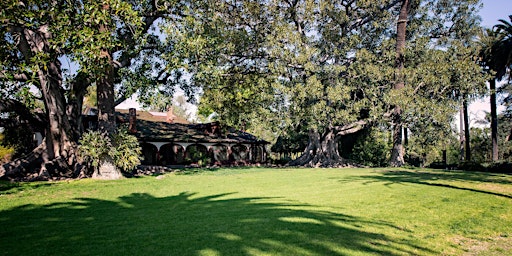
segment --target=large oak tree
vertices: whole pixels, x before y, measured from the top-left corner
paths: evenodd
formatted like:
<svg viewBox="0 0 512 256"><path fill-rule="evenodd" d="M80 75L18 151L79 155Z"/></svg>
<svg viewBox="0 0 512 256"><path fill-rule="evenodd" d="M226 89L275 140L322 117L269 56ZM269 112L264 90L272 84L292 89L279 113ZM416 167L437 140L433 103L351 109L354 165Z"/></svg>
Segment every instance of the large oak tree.
<svg viewBox="0 0 512 256"><path fill-rule="evenodd" d="M482 86L479 67L472 58L474 52L466 50L457 55L457 50L469 46L471 35L479 25L474 14L478 1L370 1L276 1L219 1L191 18L187 26L167 28L183 42L181 49L185 54L186 68L191 74L191 81L202 88L201 107L217 113L220 119L231 125L257 130L259 126L272 127L285 131L289 128L307 132L309 140L302 156L289 164L312 166L338 166L346 164L339 151L341 138L373 126L383 127L392 124L400 131L403 127L412 131L414 136L421 136L428 131L449 130L449 122L458 105L454 92ZM397 154L394 158L395 165L403 165L403 157ZM400 106L400 115L392 115L395 106ZM401 142L401 132L395 132L396 142ZM467 73L460 72L453 67L462 67ZM399 145L395 152L404 154ZM406 19L408 30L404 31ZM397 34L397 19L400 26ZM392 90L397 85L402 89Z"/></svg>

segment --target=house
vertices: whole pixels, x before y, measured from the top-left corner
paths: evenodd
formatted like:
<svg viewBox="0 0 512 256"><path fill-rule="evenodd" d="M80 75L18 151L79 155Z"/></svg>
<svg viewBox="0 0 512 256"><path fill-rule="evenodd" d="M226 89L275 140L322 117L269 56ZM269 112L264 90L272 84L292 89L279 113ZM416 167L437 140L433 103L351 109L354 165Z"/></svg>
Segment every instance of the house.
<svg viewBox="0 0 512 256"><path fill-rule="evenodd" d="M195 164L203 165L207 164L226 165L242 165L254 163L262 163L267 160L266 141L258 139L254 135L228 127L222 127L219 122L199 124L193 124L173 114L172 108L167 112L160 112L138 111L132 108L128 110L117 109L117 122L127 124L130 133L136 136L141 144L143 155L142 165L161 165L165 166Z"/></svg>

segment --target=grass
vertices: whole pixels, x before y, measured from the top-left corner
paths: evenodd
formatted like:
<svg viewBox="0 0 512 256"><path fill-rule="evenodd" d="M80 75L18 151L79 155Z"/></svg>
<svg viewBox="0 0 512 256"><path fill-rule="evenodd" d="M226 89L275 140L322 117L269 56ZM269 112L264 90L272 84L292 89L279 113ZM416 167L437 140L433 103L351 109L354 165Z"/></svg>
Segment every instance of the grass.
<svg viewBox="0 0 512 256"><path fill-rule="evenodd" d="M126 179L114 181L83 180L66 182L0 183L0 255L440 255L512 255L512 176L484 173L444 172L429 170L383 169L256 169L222 169L185 175L169 174L163 176Z"/></svg>

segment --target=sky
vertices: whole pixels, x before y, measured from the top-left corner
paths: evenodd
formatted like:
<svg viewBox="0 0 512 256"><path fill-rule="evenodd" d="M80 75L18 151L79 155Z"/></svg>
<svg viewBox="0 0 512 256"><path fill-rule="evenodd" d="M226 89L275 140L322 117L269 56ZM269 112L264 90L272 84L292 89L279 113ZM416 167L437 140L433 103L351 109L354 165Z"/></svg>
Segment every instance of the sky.
<svg viewBox="0 0 512 256"><path fill-rule="evenodd" d="M509 20L507 16L512 15L512 0L483 0L483 7L479 13L482 18L482 25L489 28L497 24L499 19Z"/></svg>

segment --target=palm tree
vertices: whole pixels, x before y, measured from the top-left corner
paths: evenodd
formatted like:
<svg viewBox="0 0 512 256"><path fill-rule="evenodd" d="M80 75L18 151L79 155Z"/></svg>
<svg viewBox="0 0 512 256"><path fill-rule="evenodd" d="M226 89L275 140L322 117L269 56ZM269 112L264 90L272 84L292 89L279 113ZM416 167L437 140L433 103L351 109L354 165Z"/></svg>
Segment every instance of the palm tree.
<svg viewBox="0 0 512 256"><path fill-rule="evenodd" d="M498 40L495 45L496 53L500 54L498 60L497 65L498 63L498 68L501 68L500 73L497 74L500 80L504 75L505 77L507 70L509 73L511 72L510 67L512 63L512 15L509 15L510 22L503 19L499 20L500 24L498 24L493 27L496 34Z"/></svg>
<svg viewBox="0 0 512 256"><path fill-rule="evenodd" d="M494 74L493 78L489 80L490 90L491 124L492 152L493 162L498 160L497 121L496 96L496 81L501 81L507 74L510 70L509 68L512 62L512 24L500 18L501 23L494 26L492 30L488 30L484 31L484 35L481 39L482 49L481 54L483 65L487 68L488 72ZM512 14L508 17L512 22ZM509 139L512 139L512 136L509 135Z"/></svg>
<svg viewBox="0 0 512 256"><path fill-rule="evenodd" d="M494 26L494 31L496 36L496 40L493 49L495 58L496 74L496 79L500 80L507 75L510 80L512 73L511 67L512 65L512 15L509 15L510 22L503 19L498 20L500 23ZM512 128L507 136L508 140L512 140Z"/></svg>

